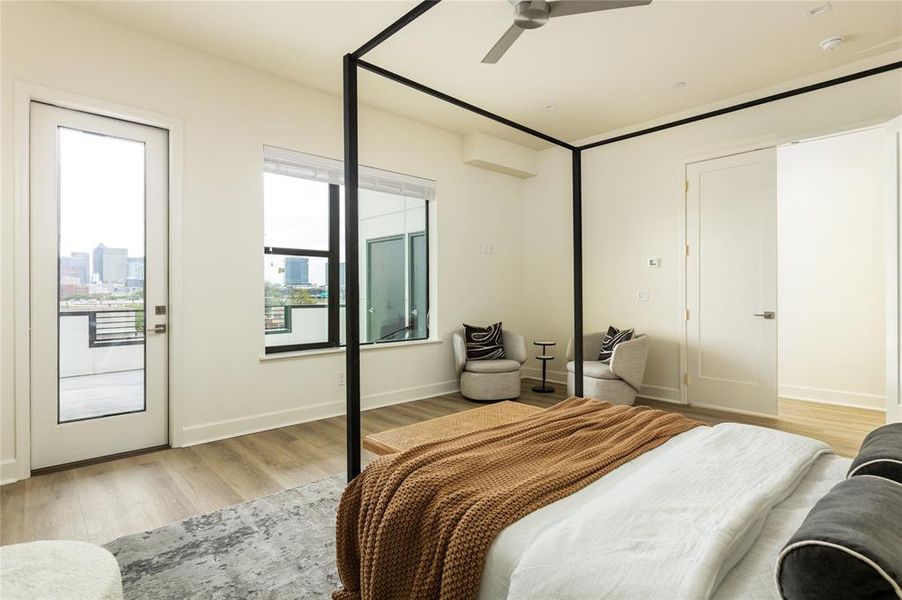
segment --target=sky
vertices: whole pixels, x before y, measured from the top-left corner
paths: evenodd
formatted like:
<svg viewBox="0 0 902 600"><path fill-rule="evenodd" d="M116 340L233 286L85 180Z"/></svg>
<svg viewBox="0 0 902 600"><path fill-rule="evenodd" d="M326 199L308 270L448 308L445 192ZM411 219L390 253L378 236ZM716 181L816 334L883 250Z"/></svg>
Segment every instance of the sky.
<svg viewBox="0 0 902 600"><path fill-rule="evenodd" d="M264 227L264 246L298 248L300 239L306 249L329 250L329 192L327 183L314 181L266 172L264 176L264 213L266 221ZM264 269L266 282L284 284L284 275L279 272L284 263L284 256L264 255ZM310 259L308 273L311 284L325 285L327 281L326 267L327 261L323 259ZM343 234L343 221L341 227Z"/></svg>
<svg viewBox="0 0 902 600"><path fill-rule="evenodd" d="M60 256L67 256L76 251L92 253L94 248L101 243L114 248L127 248L130 257L144 257L144 143L140 142L91 134L67 128L59 128L60 170Z"/></svg>

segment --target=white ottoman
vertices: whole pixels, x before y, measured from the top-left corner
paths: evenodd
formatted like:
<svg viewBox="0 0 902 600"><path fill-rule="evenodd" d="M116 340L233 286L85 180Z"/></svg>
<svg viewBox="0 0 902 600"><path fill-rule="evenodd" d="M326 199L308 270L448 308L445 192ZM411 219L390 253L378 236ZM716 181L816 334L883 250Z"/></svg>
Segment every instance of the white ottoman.
<svg viewBox="0 0 902 600"><path fill-rule="evenodd" d="M103 548L86 542L70 541L39 541L0 547L0 596L5 600L38 600L42 599L93 600L123 600L122 587L119 566L113 555Z"/></svg>

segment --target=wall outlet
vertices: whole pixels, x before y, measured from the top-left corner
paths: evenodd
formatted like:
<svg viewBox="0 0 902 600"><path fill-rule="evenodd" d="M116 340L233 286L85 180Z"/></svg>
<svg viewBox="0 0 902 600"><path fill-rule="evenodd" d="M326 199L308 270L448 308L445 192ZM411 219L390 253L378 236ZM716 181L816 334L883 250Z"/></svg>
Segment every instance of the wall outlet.
<svg viewBox="0 0 902 600"><path fill-rule="evenodd" d="M343 387L346 383L346 376L344 372L342 372L338 374L338 385Z"/></svg>
<svg viewBox="0 0 902 600"><path fill-rule="evenodd" d="M647 302L649 299L649 293L648 289L639 289L636 293L636 300L642 302Z"/></svg>

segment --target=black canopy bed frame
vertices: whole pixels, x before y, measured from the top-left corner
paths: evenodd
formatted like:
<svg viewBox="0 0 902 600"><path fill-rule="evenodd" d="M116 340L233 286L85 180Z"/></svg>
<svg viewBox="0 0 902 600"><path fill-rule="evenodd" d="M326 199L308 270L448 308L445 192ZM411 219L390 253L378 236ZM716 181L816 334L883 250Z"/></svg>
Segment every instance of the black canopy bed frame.
<svg viewBox="0 0 902 600"><path fill-rule="evenodd" d="M581 159L583 151L784 99L902 68L902 60L836 78L786 91L632 132L577 146L506 118L363 60L363 56L387 40L438 4L441 0L424 0L356 50L343 56L344 177L345 181L346 331L346 413L347 477L349 482L361 472L361 406L358 224L359 159L358 154L358 69L362 69L568 150L572 158L573 311L573 334L575 340L583 340L582 218ZM577 342L574 346L575 395L583 396L583 345Z"/></svg>

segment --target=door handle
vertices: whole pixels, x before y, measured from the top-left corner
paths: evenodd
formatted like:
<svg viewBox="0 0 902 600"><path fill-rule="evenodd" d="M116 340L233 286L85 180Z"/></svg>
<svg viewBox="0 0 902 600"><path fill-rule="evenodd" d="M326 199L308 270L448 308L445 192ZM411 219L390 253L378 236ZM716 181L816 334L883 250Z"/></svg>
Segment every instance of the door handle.
<svg viewBox="0 0 902 600"><path fill-rule="evenodd" d="M756 313L752 316L761 317L767 320L771 320L775 319L775 312L771 311L765 311L762 313Z"/></svg>
<svg viewBox="0 0 902 600"><path fill-rule="evenodd" d="M153 329L146 329L144 333L151 334L163 334L167 333L167 324L156 324Z"/></svg>

